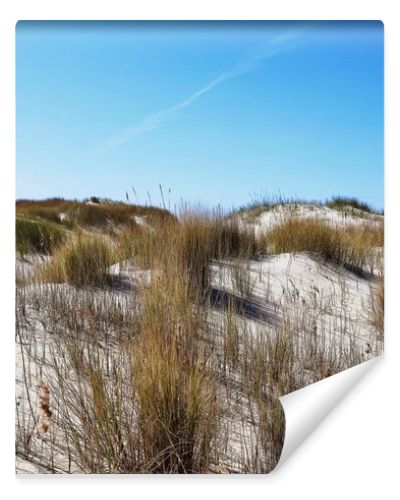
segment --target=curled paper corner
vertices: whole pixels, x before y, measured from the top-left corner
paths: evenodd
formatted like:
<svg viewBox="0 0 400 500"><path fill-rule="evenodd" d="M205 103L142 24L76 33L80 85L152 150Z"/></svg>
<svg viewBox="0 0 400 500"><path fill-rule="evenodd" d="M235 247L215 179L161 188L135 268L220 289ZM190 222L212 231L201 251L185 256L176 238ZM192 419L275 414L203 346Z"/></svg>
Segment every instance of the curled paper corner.
<svg viewBox="0 0 400 500"><path fill-rule="evenodd" d="M383 355L360 364L344 371L279 398L285 413L285 437L280 459L273 473L278 472L303 443L324 420L366 375L382 361Z"/></svg>

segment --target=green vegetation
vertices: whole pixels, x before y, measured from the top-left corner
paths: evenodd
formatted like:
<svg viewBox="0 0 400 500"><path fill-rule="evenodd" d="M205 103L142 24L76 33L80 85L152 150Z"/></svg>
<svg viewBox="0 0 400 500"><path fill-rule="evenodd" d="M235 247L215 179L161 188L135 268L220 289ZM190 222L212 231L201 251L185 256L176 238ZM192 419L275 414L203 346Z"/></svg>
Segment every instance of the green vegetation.
<svg viewBox="0 0 400 500"><path fill-rule="evenodd" d="M296 206L300 204L308 204L321 205L321 202L315 201L307 201L298 197L287 197L283 195L271 196L266 194L264 195L254 196L252 200L248 204L240 206L239 208L232 211L232 214L237 214L246 213L247 217L254 218L262 213L273 209L279 206L290 205Z"/></svg>
<svg viewBox="0 0 400 500"><path fill-rule="evenodd" d="M155 207L150 207L110 201L97 203L92 201L86 203L73 200L65 200L61 198L54 198L45 200L17 200L16 205L16 210L17 216L27 219L43 220L58 223L69 228L84 228L89 229L94 228L106 230L114 230L116 225L135 226L136 224L135 217L143 217L150 226L155 224L164 222L175 218L171 213L166 210Z"/></svg>
<svg viewBox="0 0 400 500"><path fill-rule="evenodd" d="M327 199L326 205L331 208L339 210L347 210L351 208L365 212L378 214L379 212L375 210L367 203L361 201L354 197L335 196L328 200Z"/></svg>
<svg viewBox="0 0 400 500"><path fill-rule="evenodd" d="M363 216L362 212L369 214L382 215L383 211L376 210L367 203L359 200L355 197L335 196L323 202L316 200L309 200L298 197L286 197L282 195L276 196L261 195L255 197L251 202L232 211L232 214L244 214L251 219L257 217L262 213L273 209L279 206L292 206L294 211L299 205L318 206L326 206L330 208L346 212L352 215L359 216Z"/></svg>
<svg viewBox="0 0 400 500"><path fill-rule="evenodd" d="M68 238L65 229L54 223L46 221L24 219L24 218L17 217L16 222L16 250L22 255L38 252L44 254L52 254L54 250L58 248Z"/></svg>

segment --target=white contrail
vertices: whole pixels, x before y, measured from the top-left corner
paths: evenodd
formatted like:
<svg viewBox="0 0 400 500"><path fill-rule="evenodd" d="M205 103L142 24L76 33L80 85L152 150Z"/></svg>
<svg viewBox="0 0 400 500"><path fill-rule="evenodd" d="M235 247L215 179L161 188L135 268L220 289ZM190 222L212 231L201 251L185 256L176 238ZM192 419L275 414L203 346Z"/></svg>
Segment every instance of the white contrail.
<svg viewBox="0 0 400 500"><path fill-rule="evenodd" d="M155 129L170 119L180 111L188 107L196 101L202 96L223 83L235 77L254 70L260 62L271 57L287 48L287 42L294 37L294 32L281 34L270 41L267 49L263 51L258 55L243 61L213 80L184 100L173 106L165 110L150 115L145 118L137 125L120 130L117 134L105 142L102 148L96 151L93 155L98 156L104 153L120 146L138 136Z"/></svg>

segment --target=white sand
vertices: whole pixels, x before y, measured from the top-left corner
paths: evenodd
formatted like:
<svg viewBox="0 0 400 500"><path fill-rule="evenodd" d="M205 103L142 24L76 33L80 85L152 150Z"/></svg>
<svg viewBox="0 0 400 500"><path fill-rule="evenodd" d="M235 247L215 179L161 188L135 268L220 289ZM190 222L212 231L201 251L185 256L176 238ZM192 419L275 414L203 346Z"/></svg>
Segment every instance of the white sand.
<svg viewBox="0 0 400 500"><path fill-rule="evenodd" d="M245 298L255 305L255 316L260 311L261 320L251 318L246 320L250 329L256 333L265 328L263 317L271 316L271 322L279 321L285 315L292 316L305 315L315 321L318 334L329 337L336 335L338 346L344 341L354 343L354 347L361 350L367 359L377 354L367 346L379 342L369 320L371 305L371 292L376 283L374 277L363 277L318 260L315 256L302 253L298 254L282 254L250 262L246 275L237 277L234 263L227 263L221 267L216 264L213 268L213 284L216 288L230 292L236 296L240 296L239 289L245 287L249 296Z"/></svg>
<svg viewBox="0 0 400 500"><path fill-rule="evenodd" d="M239 214L239 220L244 224L255 229L256 235L272 228L289 217L312 219L324 221L333 226L360 225L367 223L378 224L384 220L384 216L377 214L372 214L352 208L348 215L343 211L332 209L326 206L294 204L287 204L285 205L279 205L256 216L250 211Z"/></svg>

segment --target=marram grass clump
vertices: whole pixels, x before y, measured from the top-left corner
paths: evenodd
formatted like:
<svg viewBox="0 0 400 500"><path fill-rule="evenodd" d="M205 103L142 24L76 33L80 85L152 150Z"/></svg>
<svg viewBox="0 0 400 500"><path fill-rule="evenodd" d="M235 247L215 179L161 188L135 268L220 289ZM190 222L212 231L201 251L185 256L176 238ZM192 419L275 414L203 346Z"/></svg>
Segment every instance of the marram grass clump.
<svg viewBox="0 0 400 500"><path fill-rule="evenodd" d="M56 224L46 221L33 220L22 218L16 218L16 249L22 256L31 253L39 253L48 255L53 253L55 249L59 248L61 244L65 242L67 238L67 232Z"/></svg>
<svg viewBox="0 0 400 500"><path fill-rule="evenodd" d="M372 226L367 224L354 227L346 227L332 226L323 221L309 219L289 218L275 227L265 235L265 240L269 250L275 253L285 253L310 252L318 254L328 261L355 271L369 270L374 264L372 252L374 248L383 246L384 229L382 224Z"/></svg>
<svg viewBox="0 0 400 500"><path fill-rule="evenodd" d="M54 254L51 262L45 264L38 269L36 276L40 282L61 283L67 283L81 287L86 285L93 286L104 287L109 284L108 267L114 263L115 259L114 252L110 244L105 238L97 236L87 236L80 234L76 238L58 249Z"/></svg>

